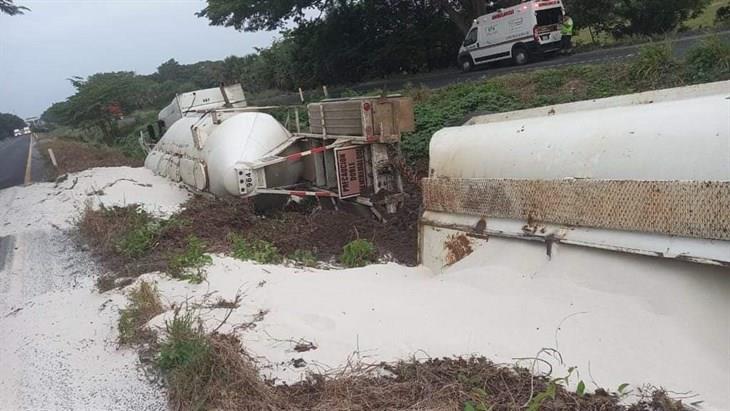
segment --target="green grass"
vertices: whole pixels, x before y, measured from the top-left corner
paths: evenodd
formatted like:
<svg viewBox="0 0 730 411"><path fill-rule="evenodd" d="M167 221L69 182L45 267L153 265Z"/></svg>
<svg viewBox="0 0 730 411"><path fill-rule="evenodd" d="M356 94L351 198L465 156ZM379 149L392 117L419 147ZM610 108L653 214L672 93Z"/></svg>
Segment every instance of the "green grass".
<svg viewBox="0 0 730 411"><path fill-rule="evenodd" d="M120 316L118 321L119 339L120 344L136 344L146 341L150 336L150 330L146 329L146 324L153 318L163 312L163 308L156 287L147 282L142 281L139 286L131 291L129 295L129 305L120 311Z"/></svg>
<svg viewBox="0 0 730 411"><path fill-rule="evenodd" d="M361 239L357 239L347 244L343 247L343 251L340 257L341 263L347 267L351 268L358 267L362 267L376 261L377 257L377 250L373 243L367 240Z"/></svg>
<svg viewBox="0 0 730 411"><path fill-rule="evenodd" d="M173 277L188 281L195 284L198 284L205 280L206 272L204 268L212 263L212 258L206 254L205 243L196 237L191 235L186 240L187 243L184 251L171 257L168 264L169 268L168 271Z"/></svg>
<svg viewBox="0 0 730 411"><path fill-rule="evenodd" d="M151 215L142 209L136 208L131 216L127 230L121 233L115 243L115 247L119 254L131 259L142 257L146 254L153 248L163 229L164 224L158 220L154 219Z"/></svg>
<svg viewBox="0 0 730 411"><path fill-rule="evenodd" d="M201 327L196 324L197 319L192 311L184 311L176 310L171 320L166 321L165 325L166 337L164 341L160 346L157 362L158 366L165 372L185 372L185 368L194 368L205 362L209 354L209 348L206 336Z"/></svg>
<svg viewBox="0 0 730 411"><path fill-rule="evenodd" d="M252 260L262 264L277 264L282 262L283 258L276 247L272 244L264 240L256 239L249 239L236 235L231 235L230 239L232 247L232 253L235 258L242 260Z"/></svg>
<svg viewBox="0 0 730 411"><path fill-rule="evenodd" d="M317 259L315 255L309 250L304 250L298 249L291 253L287 257L295 262L299 265L310 267L317 267Z"/></svg>
<svg viewBox="0 0 730 411"><path fill-rule="evenodd" d="M730 78L730 44L721 41L716 37L711 37L703 41L700 47L695 48L688 53L687 60L687 77L694 82L707 82L727 79Z"/></svg>

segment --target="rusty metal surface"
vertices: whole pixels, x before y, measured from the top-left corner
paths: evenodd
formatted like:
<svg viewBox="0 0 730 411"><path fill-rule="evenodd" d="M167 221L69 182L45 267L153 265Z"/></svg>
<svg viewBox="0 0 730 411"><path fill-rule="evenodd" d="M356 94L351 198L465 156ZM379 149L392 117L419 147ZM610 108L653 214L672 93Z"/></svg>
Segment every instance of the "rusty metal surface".
<svg viewBox="0 0 730 411"><path fill-rule="evenodd" d="M423 201L425 210L489 217L507 218L564 225L656 233L679 236L721 240L730 240L730 182L587 180L538 180L429 178L423 180Z"/></svg>

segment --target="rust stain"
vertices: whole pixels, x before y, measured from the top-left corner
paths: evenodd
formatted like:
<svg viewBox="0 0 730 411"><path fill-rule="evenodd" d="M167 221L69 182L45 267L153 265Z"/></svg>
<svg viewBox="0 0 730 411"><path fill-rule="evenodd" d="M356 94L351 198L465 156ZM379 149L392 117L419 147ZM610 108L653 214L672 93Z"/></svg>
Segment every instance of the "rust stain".
<svg viewBox="0 0 730 411"><path fill-rule="evenodd" d="M450 235L444 245L445 250L447 251L446 260L446 266L452 265L469 255L473 252L471 241L464 233L460 234L456 234Z"/></svg>
<svg viewBox="0 0 730 411"><path fill-rule="evenodd" d="M486 229L486 222L485 218L481 218L477 223L474 229L474 232L477 234L484 234L484 233Z"/></svg>

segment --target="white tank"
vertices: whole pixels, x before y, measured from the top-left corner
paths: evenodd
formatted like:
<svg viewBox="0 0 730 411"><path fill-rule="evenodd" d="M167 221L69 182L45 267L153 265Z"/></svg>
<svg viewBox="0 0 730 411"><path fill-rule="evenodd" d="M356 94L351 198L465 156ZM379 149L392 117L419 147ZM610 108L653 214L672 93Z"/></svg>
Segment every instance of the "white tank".
<svg viewBox="0 0 730 411"><path fill-rule="evenodd" d="M174 181L181 181L200 190L205 190L220 196L239 194L238 178L233 167L239 162L249 162L259 160L290 138L290 133L273 117L264 113L241 113L228 118L220 124L214 124L210 118L184 117L173 124L146 158L145 165L157 174L165 176ZM301 177L302 169L301 163L294 163L267 175L270 183L278 185L294 184ZM198 130L199 141L197 145L193 132L195 126Z"/></svg>
<svg viewBox="0 0 730 411"><path fill-rule="evenodd" d="M714 95L679 100L569 112L443 129L434 135L430 145L430 177L475 178L548 179L579 178L626 180L701 180L730 181L730 83L722 83L727 87L723 92L720 87Z"/></svg>

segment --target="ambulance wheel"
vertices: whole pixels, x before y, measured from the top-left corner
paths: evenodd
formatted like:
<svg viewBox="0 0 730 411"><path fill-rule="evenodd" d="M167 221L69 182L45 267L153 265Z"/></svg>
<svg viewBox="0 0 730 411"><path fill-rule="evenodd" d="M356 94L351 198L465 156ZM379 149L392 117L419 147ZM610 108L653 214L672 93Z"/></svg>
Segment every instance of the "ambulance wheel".
<svg viewBox="0 0 730 411"><path fill-rule="evenodd" d="M473 70L474 66L474 64L472 58L468 56L461 58L459 62L462 72L467 73Z"/></svg>
<svg viewBox="0 0 730 411"><path fill-rule="evenodd" d="M512 59L514 64L520 66L526 64L529 60L529 55L526 49L523 47L518 46L513 49L512 54Z"/></svg>

